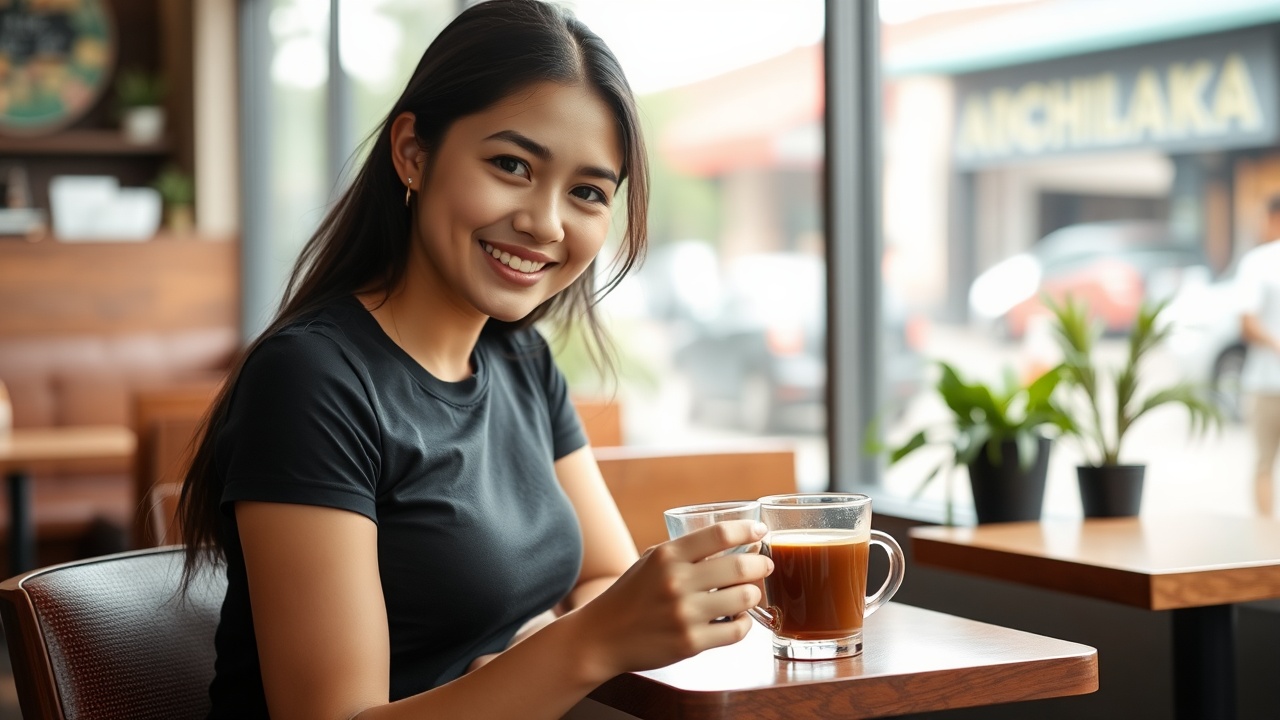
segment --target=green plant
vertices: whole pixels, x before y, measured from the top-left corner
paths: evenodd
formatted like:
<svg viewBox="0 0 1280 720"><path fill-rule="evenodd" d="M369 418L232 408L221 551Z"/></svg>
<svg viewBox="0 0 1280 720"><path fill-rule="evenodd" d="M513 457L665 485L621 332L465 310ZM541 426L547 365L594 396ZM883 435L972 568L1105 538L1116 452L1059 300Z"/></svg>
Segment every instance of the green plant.
<svg viewBox="0 0 1280 720"><path fill-rule="evenodd" d="M1060 304L1047 297L1043 300L1053 313L1055 337L1064 355L1062 369L1064 389L1074 389L1085 417L1073 418L1070 425L1064 428L1081 442L1088 461L1096 466L1118 465L1124 439L1137 420L1159 407L1171 404L1181 405L1189 412L1192 436L1221 425L1222 417L1220 411L1205 389L1192 383L1182 382L1140 396L1139 389L1142 362L1151 350L1163 342L1171 331L1171 326L1160 324L1159 317L1167 303L1143 303L1128 339L1128 351L1124 363L1114 375L1114 405L1109 416L1104 390L1105 381L1095 361L1094 348L1102 329L1088 315L1084 303L1069 297Z"/></svg>
<svg viewBox="0 0 1280 720"><path fill-rule="evenodd" d="M125 109L161 105L165 94L165 89L162 79L157 75L138 68L129 68L121 71L116 80L116 94L118 103L121 109Z"/></svg>
<svg viewBox="0 0 1280 720"><path fill-rule="evenodd" d="M903 444L886 449L873 442L872 450L889 450L889 464L895 464L925 446L944 445L950 448L949 456L927 474L912 496L917 498L934 479L957 466L969 465L985 446L992 462L1000 462L1001 444L1007 440L1016 443L1020 463L1028 468L1036 458L1039 438L1045 430L1071 431L1071 419L1053 400L1054 391L1062 378L1062 367L1055 367L1028 384L1021 383L1011 371L1006 371L1003 384L995 387L976 381L966 381L955 368L944 362L938 362L941 373L935 389L952 413L947 423L919 430ZM950 491L948 483L947 522L951 521Z"/></svg>
<svg viewBox="0 0 1280 720"><path fill-rule="evenodd" d="M151 184L160 194L166 205L170 207L191 205L194 201L194 181L190 175L177 166L171 165L165 168Z"/></svg>

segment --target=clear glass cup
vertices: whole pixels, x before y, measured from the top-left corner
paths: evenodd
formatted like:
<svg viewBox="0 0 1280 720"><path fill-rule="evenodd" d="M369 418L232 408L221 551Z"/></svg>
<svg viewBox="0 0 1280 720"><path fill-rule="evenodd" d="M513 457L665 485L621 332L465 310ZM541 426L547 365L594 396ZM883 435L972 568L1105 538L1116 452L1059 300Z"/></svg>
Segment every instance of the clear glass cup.
<svg viewBox="0 0 1280 720"><path fill-rule="evenodd" d="M760 521L760 504L756 501L726 501L678 507L663 511L669 537L673 540L691 532L723 521L740 520ZM710 557L718 557L732 553L747 552L759 552L761 546L759 542L736 547L716 554ZM724 616L716 618L713 622L728 622L731 618Z"/></svg>
<svg viewBox="0 0 1280 720"><path fill-rule="evenodd" d="M723 521L740 520L760 521L760 503L756 501L726 501L677 507L664 511L664 517L668 531L669 538L673 540L694 531ZM756 543L737 547L716 555L717 556L734 552L755 551L760 546Z"/></svg>
<svg viewBox="0 0 1280 720"><path fill-rule="evenodd" d="M871 500L867 495L834 493L771 495L760 499L760 519L770 528L762 543L762 552L772 558L776 567L764 583L764 605L751 611L751 616L772 630L774 656L786 659L820 660L854 656L862 653L863 620L894 595L902 582L905 562L901 548L890 535L871 529ZM889 555L889 574L883 586L868 598L866 590L870 545L881 545Z"/></svg>

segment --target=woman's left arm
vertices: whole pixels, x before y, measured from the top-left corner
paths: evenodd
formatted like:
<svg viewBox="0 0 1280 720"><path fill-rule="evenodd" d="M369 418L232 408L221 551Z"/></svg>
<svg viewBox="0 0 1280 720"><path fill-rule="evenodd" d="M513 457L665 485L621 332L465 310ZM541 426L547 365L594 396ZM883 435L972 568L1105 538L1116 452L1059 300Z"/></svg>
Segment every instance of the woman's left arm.
<svg viewBox="0 0 1280 720"><path fill-rule="evenodd" d="M583 535L584 554L581 572L573 590L567 596L562 609L568 611L580 607L600 594L638 560L637 549L600 472L589 444L555 462L555 470L561 486L573 504Z"/></svg>

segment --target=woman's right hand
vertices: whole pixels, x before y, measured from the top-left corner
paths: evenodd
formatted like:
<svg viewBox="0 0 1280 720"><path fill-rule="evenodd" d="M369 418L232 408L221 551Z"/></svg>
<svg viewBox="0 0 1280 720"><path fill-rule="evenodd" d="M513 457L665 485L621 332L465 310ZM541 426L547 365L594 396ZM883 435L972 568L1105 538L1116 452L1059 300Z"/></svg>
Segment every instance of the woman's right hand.
<svg viewBox="0 0 1280 720"><path fill-rule="evenodd" d="M732 644L744 638L752 621L745 611L761 602L760 581L774 569L770 558L754 553L737 553L711 558L721 552L759 541L767 531L762 524L744 520L719 523L651 548L604 593L563 619L578 623L591 670L602 673L601 682L617 674L665 666L711 648ZM733 618L727 622L712 622L726 616Z"/></svg>

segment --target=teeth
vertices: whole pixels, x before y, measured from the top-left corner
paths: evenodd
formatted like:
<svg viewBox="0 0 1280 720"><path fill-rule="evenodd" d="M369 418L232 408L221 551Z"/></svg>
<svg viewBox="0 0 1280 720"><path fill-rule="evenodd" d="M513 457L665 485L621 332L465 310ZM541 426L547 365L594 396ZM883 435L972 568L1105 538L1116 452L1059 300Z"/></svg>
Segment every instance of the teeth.
<svg viewBox="0 0 1280 720"><path fill-rule="evenodd" d="M481 241L482 247L486 252L490 254L501 263L515 270L525 273L530 273L538 271L545 267L546 263L522 259L503 251L497 249L485 242Z"/></svg>

